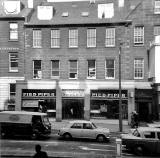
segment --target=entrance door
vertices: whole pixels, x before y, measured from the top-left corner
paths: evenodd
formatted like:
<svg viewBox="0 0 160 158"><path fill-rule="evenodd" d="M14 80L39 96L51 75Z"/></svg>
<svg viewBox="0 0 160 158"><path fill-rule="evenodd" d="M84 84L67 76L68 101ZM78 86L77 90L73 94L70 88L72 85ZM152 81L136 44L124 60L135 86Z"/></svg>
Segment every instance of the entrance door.
<svg viewBox="0 0 160 158"><path fill-rule="evenodd" d="M63 99L62 104L62 118L65 119L83 119L84 117L84 99Z"/></svg>
<svg viewBox="0 0 160 158"><path fill-rule="evenodd" d="M147 102L139 102L138 105L137 110L138 108L139 120L142 121L149 121L149 107Z"/></svg>

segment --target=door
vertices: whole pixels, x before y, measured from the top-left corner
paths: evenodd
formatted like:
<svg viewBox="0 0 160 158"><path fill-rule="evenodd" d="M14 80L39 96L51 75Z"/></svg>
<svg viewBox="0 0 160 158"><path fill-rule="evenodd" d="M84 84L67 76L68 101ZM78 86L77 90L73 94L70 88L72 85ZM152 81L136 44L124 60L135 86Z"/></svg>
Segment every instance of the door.
<svg viewBox="0 0 160 158"><path fill-rule="evenodd" d="M81 123L74 123L71 127L69 132L71 133L69 134L73 135L71 136L77 138L81 138L82 130L83 124Z"/></svg>

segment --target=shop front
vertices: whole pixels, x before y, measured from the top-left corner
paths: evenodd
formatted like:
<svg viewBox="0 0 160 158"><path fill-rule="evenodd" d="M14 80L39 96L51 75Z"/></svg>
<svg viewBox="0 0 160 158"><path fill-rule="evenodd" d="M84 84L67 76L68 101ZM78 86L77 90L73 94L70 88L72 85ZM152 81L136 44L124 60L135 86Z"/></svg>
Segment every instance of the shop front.
<svg viewBox="0 0 160 158"><path fill-rule="evenodd" d="M90 117L93 118L113 119L118 119L119 117L119 90L91 90L91 94L90 111ZM122 118L124 119L128 119L128 91L126 90L122 90L122 96L121 94L122 102Z"/></svg>
<svg viewBox="0 0 160 158"><path fill-rule="evenodd" d="M84 90L62 90L62 119L84 119L84 96L85 98Z"/></svg>
<svg viewBox="0 0 160 158"><path fill-rule="evenodd" d="M30 111L34 111L47 112L49 116L55 117L56 115L56 90L52 89L22 89L22 110Z"/></svg>

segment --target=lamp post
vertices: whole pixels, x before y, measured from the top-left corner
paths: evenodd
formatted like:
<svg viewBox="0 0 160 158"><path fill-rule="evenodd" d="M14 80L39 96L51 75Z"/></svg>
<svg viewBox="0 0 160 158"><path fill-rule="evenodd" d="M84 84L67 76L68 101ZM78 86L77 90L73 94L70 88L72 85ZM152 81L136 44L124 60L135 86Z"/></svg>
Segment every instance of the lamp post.
<svg viewBox="0 0 160 158"><path fill-rule="evenodd" d="M122 50L121 46L122 44L120 41L119 50L119 131L122 132L123 131L122 124L122 102L121 87L121 48Z"/></svg>

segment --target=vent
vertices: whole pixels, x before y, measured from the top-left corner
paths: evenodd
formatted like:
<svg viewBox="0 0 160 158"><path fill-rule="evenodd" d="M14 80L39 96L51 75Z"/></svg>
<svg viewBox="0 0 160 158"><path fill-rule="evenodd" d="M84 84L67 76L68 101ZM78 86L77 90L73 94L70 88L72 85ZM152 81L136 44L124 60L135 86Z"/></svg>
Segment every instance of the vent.
<svg viewBox="0 0 160 158"><path fill-rule="evenodd" d="M62 15L62 17L68 17L69 15L69 13L67 12L63 12Z"/></svg>
<svg viewBox="0 0 160 158"><path fill-rule="evenodd" d="M83 12L82 11L81 16L86 17L90 16L89 15L89 12Z"/></svg>

